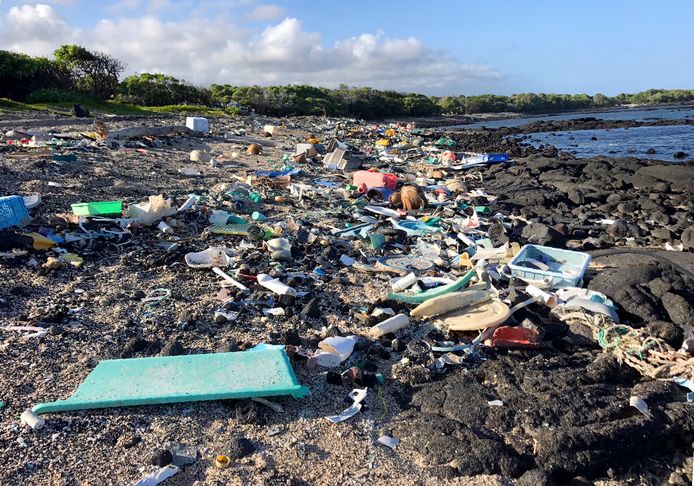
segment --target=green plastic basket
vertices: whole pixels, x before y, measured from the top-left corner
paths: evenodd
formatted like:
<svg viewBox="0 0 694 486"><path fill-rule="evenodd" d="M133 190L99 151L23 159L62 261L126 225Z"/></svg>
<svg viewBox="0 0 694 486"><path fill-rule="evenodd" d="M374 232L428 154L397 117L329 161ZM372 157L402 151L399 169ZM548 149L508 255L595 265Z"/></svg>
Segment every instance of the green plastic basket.
<svg viewBox="0 0 694 486"><path fill-rule="evenodd" d="M102 202L95 202L72 204L71 207L74 214L78 216L118 215L122 214L122 201L104 201Z"/></svg>

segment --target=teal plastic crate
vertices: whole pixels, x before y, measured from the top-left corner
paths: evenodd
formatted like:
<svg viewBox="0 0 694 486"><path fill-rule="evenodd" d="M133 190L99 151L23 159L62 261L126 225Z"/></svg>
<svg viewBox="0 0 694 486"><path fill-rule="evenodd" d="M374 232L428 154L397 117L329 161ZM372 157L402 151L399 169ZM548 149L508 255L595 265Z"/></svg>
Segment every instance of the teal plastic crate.
<svg viewBox="0 0 694 486"><path fill-rule="evenodd" d="M31 219L22 197L17 195L0 197L0 230L14 226L23 226L29 223Z"/></svg>
<svg viewBox="0 0 694 486"><path fill-rule="evenodd" d="M549 287L575 287L580 286L591 257L590 255L585 253L536 245L525 245L515 257L507 264L512 276L528 281L538 281Z"/></svg>

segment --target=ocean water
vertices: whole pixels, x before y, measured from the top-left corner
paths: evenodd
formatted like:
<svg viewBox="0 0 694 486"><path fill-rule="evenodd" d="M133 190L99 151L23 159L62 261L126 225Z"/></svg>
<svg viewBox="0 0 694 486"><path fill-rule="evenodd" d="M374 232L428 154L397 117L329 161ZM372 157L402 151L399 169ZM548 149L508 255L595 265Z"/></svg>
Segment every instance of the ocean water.
<svg viewBox="0 0 694 486"><path fill-rule="evenodd" d="M491 120L476 122L471 124L450 126L446 128L460 128L465 129L486 127L490 128L513 127L539 121L564 121L578 118L591 117L607 120L631 120L642 121L661 120L694 119L694 105L686 106L643 108L618 109L607 111L585 111L561 114L556 114L529 116L517 118L512 118L500 120Z"/></svg>
<svg viewBox="0 0 694 486"><path fill-rule="evenodd" d="M536 147L545 144L550 144L563 151L569 152L580 158L594 157L600 155L615 157L631 156L669 161L675 161L672 155L680 150L690 155L684 160L694 160L694 125L664 125L630 128L543 132L533 133L526 142ZM638 121L694 119L694 105L683 106L621 109L598 112L579 112L563 114L532 116L500 120L486 121L446 128L472 129L483 127L489 128L514 127L538 121L562 121L586 117L608 120L634 120ZM655 150L655 154L645 153L651 148Z"/></svg>
<svg viewBox="0 0 694 486"><path fill-rule="evenodd" d="M682 150L690 155L684 160L694 160L694 125L665 125L657 126L596 130L588 130L544 132L530 134L527 142L536 147L545 144L553 145L559 150L571 153L580 158L592 157L602 155L613 157L620 157L631 156L669 161L675 161L672 154ZM655 150L655 154L645 153L651 148Z"/></svg>

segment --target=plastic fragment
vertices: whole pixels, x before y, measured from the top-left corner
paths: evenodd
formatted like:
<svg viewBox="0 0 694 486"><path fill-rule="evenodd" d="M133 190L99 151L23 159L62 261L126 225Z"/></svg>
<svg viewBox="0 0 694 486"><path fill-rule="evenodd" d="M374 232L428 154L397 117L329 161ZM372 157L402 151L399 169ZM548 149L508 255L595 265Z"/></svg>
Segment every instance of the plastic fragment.
<svg viewBox="0 0 694 486"><path fill-rule="evenodd" d="M367 394L368 388L361 389L354 389L350 392L349 397L353 400L353 404L338 415L325 417L331 422L334 423L338 423L346 420L352 417L357 414L361 410L362 406L361 402L365 399Z"/></svg>
<svg viewBox="0 0 694 486"><path fill-rule="evenodd" d="M155 472L143 478L132 486L155 486L159 484L178 473L180 470L177 466L173 465L168 465L163 467Z"/></svg>
<svg viewBox="0 0 694 486"><path fill-rule="evenodd" d="M447 285L414 295L402 293L390 293L387 295L387 299L414 304L419 304L429 299L450 293L458 290L468 284L475 275L474 270L470 270L465 275L454 282L454 283Z"/></svg>
<svg viewBox="0 0 694 486"><path fill-rule="evenodd" d="M645 416L649 418L653 418L652 414L649 411L647 403L641 397L637 396L631 396L629 400L629 405L637 409L641 413Z"/></svg>
<svg viewBox="0 0 694 486"><path fill-rule="evenodd" d="M396 438L390 437L392 436L383 435L383 436L378 437L377 442L395 451L400 442L400 440Z"/></svg>

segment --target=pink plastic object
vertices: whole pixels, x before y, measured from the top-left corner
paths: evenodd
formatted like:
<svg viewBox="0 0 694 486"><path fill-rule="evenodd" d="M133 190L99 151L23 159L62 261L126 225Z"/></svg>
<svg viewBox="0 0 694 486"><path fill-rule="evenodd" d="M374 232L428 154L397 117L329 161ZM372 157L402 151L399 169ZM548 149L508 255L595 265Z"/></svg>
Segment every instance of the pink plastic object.
<svg viewBox="0 0 694 486"><path fill-rule="evenodd" d="M455 152L448 150L450 151L446 151L441 154L441 160L446 161L454 161L457 159L456 154Z"/></svg>
<svg viewBox="0 0 694 486"><path fill-rule="evenodd" d="M360 187L365 184L368 189L376 187L384 187L395 190L397 186L397 176L393 174L361 170L354 173L353 178L353 185Z"/></svg>

